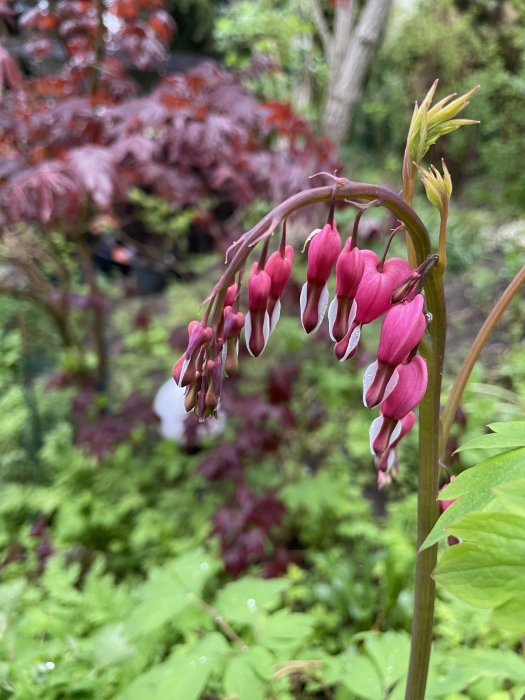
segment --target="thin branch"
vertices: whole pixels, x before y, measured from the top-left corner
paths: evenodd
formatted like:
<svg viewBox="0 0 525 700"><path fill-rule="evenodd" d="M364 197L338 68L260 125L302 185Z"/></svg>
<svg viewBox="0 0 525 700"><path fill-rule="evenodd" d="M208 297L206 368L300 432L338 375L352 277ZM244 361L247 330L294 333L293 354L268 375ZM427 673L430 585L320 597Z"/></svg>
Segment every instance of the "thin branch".
<svg viewBox="0 0 525 700"><path fill-rule="evenodd" d="M310 0L313 13L313 19L323 47L323 51L328 65L331 65L332 57L332 44L333 38L328 28L321 5L320 4L319 0Z"/></svg>
<svg viewBox="0 0 525 700"><path fill-rule="evenodd" d="M248 646L229 624L219 612L205 601L194 593L190 593L190 595L193 600L203 611L207 613L224 633L227 637L244 651L248 650Z"/></svg>
<svg viewBox="0 0 525 700"><path fill-rule="evenodd" d="M458 374L443 412L441 420L441 431L439 452L441 459L443 459L450 430L464 391L469 379L472 370L498 322L511 301L525 282L525 266L523 266L504 291L482 326L465 358L462 366Z"/></svg>

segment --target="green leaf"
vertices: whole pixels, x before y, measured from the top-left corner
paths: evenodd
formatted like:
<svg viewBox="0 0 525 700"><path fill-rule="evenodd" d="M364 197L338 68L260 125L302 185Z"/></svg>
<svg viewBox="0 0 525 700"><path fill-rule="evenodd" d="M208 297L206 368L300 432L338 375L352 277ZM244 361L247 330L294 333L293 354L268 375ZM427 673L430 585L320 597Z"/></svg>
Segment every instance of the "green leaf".
<svg viewBox="0 0 525 700"><path fill-rule="evenodd" d="M435 571L434 576L437 582L452 593L469 603L478 607L491 609L494 622L511 630L522 631L525 627L525 609L522 602L525 585L525 517L508 513L475 513L466 516L454 523L450 528L451 533L465 541L461 544L451 547L444 553Z"/></svg>
<svg viewBox="0 0 525 700"><path fill-rule="evenodd" d="M125 633L123 624L118 624L108 625L101 629L94 640L94 661L97 669L101 669L113 665L118 664L132 656L136 650L130 643Z"/></svg>
<svg viewBox="0 0 525 700"><path fill-rule="evenodd" d="M366 651L373 661L385 687L390 688L406 675L408 664L410 649L410 638L406 633L398 632L388 632L382 633L371 632L366 633L365 644Z"/></svg>
<svg viewBox="0 0 525 700"><path fill-rule="evenodd" d="M290 650L297 650L305 641L310 634L314 623L314 618L308 614L302 613L293 613L283 609L262 620L259 635L259 642L264 646L270 649L275 650L285 649Z"/></svg>
<svg viewBox="0 0 525 700"><path fill-rule="evenodd" d="M504 423L494 424L487 426L493 429L497 426L500 429L494 432L477 437L460 446L455 452L459 452L470 449L510 449L525 446L525 422L515 422L508 423L506 428L501 429Z"/></svg>
<svg viewBox="0 0 525 700"><path fill-rule="evenodd" d="M261 647L251 647L232 659L226 669L224 679L224 687L227 695L244 700L264 700L268 695L268 682L272 674L273 659L267 650Z"/></svg>
<svg viewBox="0 0 525 700"><path fill-rule="evenodd" d="M442 514L421 547L421 550L431 546L450 533L451 525L464 516L473 512L499 512L505 510L504 504L496 496L493 487L522 478L525 471L525 448L519 448L489 458L478 465L463 472L440 492L439 499L444 500L458 498L459 500L449 506Z"/></svg>
<svg viewBox="0 0 525 700"><path fill-rule="evenodd" d="M517 514L525 515L525 479L521 479L497 486L493 490L497 499L504 505L506 509Z"/></svg>
<svg viewBox="0 0 525 700"><path fill-rule="evenodd" d="M194 595L200 596L205 583L215 569L215 565L203 549L199 548L186 553L162 568L152 569L148 580L141 588L139 592L140 601L132 613L127 623L127 629L132 636L141 636L149 633L171 620L187 607L194 604Z"/></svg>
<svg viewBox="0 0 525 700"><path fill-rule="evenodd" d="M229 583L219 592L214 605L227 620L243 624L253 625L259 619L262 612L271 608L276 604L280 596L290 585L289 581L282 579L259 579L251 577L245 577L239 580Z"/></svg>
<svg viewBox="0 0 525 700"><path fill-rule="evenodd" d="M180 698L186 700L198 700L205 688L210 674L220 661L222 656L229 650L227 642L221 634L215 632L207 635L189 650L183 650L171 656L164 662L153 667L130 684L119 697L118 700L143 700L148 697L156 700L172 700Z"/></svg>
<svg viewBox="0 0 525 700"><path fill-rule="evenodd" d="M366 657L359 654L355 649L351 649L339 656L339 661L341 668L341 683L352 692L367 700L377 700L384 697L386 690L379 676L374 664Z"/></svg>

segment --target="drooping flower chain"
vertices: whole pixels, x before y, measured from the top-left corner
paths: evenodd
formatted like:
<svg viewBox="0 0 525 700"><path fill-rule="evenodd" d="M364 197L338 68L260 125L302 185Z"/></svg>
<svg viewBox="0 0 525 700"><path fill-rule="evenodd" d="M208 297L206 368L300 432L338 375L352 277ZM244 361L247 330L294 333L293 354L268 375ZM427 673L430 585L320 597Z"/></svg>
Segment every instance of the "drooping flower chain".
<svg viewBox="0 0 525 700"><path fill-rule="evenodd" d="M363 382L363 402L369 409L379 406L380 414L372 423L370 430L370 446L378 472L378 487L389 483L397 473L398 465L395 449L401 438L411 430L416 420L413 410L423 398L427 385L427 366L417 350L429 320L424 311L424 298L421 292L424 276L435 260L435 255L414 271L404 258L379 259L373 251L357 248L356 235L349 238L343 246L333 215L333 206L327 224L313 231L309 238L307 280L302 288L300 300L302 326L307 333L317 332L328 309L329 331L334 344L334 353L342 363L357 352L362 327L384 315L376 361L366 369ZM178 386L186 387L185 406L187 411L194 410L201 419L217 415L221 397L223 373L230 377L237 372L240 334L244 327L247 350L256 357L262 353L279 319L282 295L291 273L294 251L286 242L285 223L280 246L267 260L267 238L259 261L252 264L247 284L248 310L245 316L239 309L241 278L228 287L219 320L208 326L208 315L201 321L192 321L188 326L188 346L173 368L172 375ZM336 296L329 305L328 281L335 265Z"/></svg>

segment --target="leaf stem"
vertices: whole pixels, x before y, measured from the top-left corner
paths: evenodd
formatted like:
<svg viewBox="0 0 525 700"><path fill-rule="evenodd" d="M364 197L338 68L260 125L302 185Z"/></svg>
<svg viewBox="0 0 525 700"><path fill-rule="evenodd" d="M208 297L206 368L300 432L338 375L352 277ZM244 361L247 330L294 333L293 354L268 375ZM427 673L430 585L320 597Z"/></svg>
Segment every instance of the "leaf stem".
<svg viewBox="0 0 525 700"><path fill-rule="evenodd" d="M462 366L457 376L442 414L441 423L441 431L439 449L440 458L443 459L450 430L464 391L473 368L499 320L511 301L525 282L525 266L523 266L514 277L502 294L480 329L465 358Z"/></svg>

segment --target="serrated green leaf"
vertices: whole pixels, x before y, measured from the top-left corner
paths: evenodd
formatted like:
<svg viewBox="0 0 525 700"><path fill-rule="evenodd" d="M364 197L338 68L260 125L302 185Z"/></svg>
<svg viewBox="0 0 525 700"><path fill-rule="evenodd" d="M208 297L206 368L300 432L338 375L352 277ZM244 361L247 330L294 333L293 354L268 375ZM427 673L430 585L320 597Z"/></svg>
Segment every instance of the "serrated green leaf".
<svg viewBox="0 0 525 700"><path fill-rule="evenodd" d="M525 448L520 448L488 458L478 465L463 472L440 492L439 500L459 499L445 510L424 542L421 549L431 546L450 533L451 525L464 516L473 512L500 512L505 510L503 503L497 499L493 489L497 485L517 480L523 477L525 470Z"/></svg>
<svg viewBox="0 0 525 700"><path fill-rule="evenodd" d="M261 613L270 609L278 601L280 594L290 586L290 582L284 579L259 579L251 577L245 577L239 580L229 583L219 592L215 602L215 608L229 621L253 625L260 617Z"/></svg>
<svg viewBox="0 0 525 700"><path fill-rule="evenodd" d="M514 514L504 513L474 513L464 517L453 524L450 528L451 533L465 541L461 544L450 548L443 554L434 574L436 581L448 590L472 605L492 609L494 621L513 630L522 631L525 627L525 609L522 603L525 586L525 518Z"/></svg>

